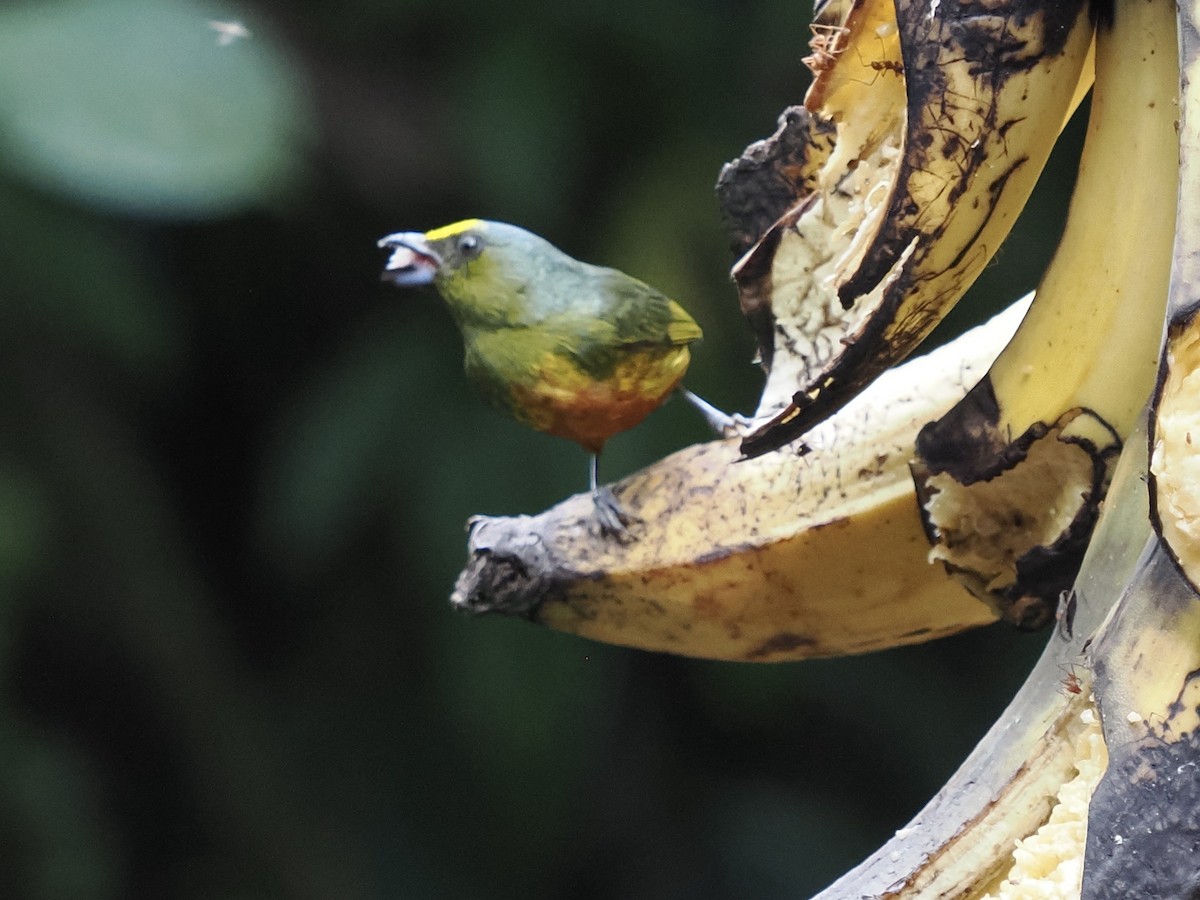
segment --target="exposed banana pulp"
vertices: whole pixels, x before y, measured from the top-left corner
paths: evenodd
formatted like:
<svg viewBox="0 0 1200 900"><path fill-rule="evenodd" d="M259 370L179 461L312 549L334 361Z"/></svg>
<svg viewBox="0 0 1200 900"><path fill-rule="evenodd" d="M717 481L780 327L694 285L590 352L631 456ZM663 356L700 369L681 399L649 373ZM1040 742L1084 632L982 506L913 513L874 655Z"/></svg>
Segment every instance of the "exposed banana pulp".
<svg viewBox="0 0 1200 900"><path fill-rule="evenodd" d="M1013 863L1001 883L982 896L981 900L1029 900L1033 897L1058 898L1079 897L1083 873L1083 855L1087 831L1087 817L1090 798L1107 765L1108 755L1095 709L1089 706L1078 715L1080 730L1074 737L1074 776L1061 787L1055 798L1055 805L1047 821L1031 836L1018 841L1012 855Z"/></svg>
<svg viewBox="0 0 1200 900"><path fill-rule="evenodd" d="M1157 510L1163 536L1182 568L1195 585L1200 571L1200 333L1192 327L1169 344L1166 353L1167 374L1162 390L1161 407L1151 461L1151 470L1156 480Z"/></svg>
<svg viewBox="0 0 1200 900"><path fill-rule="evenodd" d="M772 310L772 327L769 347L770 373L755 418L771 419L791 404L796 384L810 384L843 349L843 337L858 332L879 303L879 291L846 310L837 295L838 275L847 268L847 259L862 252L854 238L877 227L899 158L898 134L890 134L833 188L811 195L793 221L788 221L772 257L769 281L770 291L765 304ZM759 244L734 267L734 275L746 294L755 298L762 285L756 272L764 244Z"/></svg>
<svg viewBox="0 0 1200 900"><path fill-rule="evenodd" d="M760 355L769 374L755 418L771 419L790 405L798 385L813 384L844 350L844 338L859 333L870 316L878 312L881 290L847 307L838 295L839 285L860 266L873 236L881 227L901 159L904 128L904 87L894 7L890 2L857 3L848 25L826 26L814 36L814 55L808 59L817 76L806 105L820 112L810 129L818 130L818 122L831 123L836 135L827 154L808 157L806 170L788 172L795 198L732 269L745 308L768 320L759 331Z"/></svg>
<svg viewBox="0 0 1200 900"><path fill-rule="evenodd" d="M934 526L937 541L930 553L930 561L944 563L982 596L1000 595L1006 602L996 604L1012 622L1027 628L1042 627L1055 612L1059 594L1072 585L1079 561L1062 562L1064 536L1069 536L1082 508L1095 515L1107 484L1107 466L1099 473L1089 446L1061 439L1062 429L1056 426L1025 452L1020 464L989 479L962 486L947 472L926 476L921 483L928 519ZM1038 562L1049 572L1049 586L1039 585L1039 596L1027 599L1023 592L1014 597L1012 589ZM1071 542L1073 552L1090 537L1092 518L1087 519L1085 539ZM1053 603L1041 602L1044 595L1052 592Z"/></svg>

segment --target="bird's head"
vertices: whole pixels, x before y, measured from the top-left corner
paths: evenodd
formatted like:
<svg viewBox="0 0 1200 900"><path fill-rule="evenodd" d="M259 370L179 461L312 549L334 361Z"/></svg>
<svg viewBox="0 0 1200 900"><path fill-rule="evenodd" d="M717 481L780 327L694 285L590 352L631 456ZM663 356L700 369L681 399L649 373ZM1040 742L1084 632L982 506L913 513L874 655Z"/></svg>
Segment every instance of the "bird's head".
<svg viewBox="0 0 1200 900"><path fill-rule="evenodd" d="M382 279L403 287L433 284L445 279L480 256L484 247L483 232L487 230L487 223L477 219L469 219L426 232L399 232L388 235L378 240L378 247L392 251L382 275Z"/></svg>
<svg viewBox="0 0 1200 900"><path fill-rule="evenodd" d="M378 247L392 251L382 274L382 279L403 287L433 284L448 304L461 325L511 324L521 320L531 312L530 285L570 260L539 236L512 225L477 219L469 219L426 232L400 232L388 235L378 241Z"/></svg>

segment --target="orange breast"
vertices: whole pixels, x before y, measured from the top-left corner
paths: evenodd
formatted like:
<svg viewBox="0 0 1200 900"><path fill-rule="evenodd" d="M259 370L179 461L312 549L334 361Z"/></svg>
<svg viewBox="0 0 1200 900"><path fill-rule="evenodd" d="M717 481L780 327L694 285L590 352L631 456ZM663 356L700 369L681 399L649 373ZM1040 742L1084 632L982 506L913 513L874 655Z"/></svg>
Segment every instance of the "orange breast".
<svg viewBox="0 0 1200 900"><path fill-rule="evenodd" d="M606 441L615 434L633 427L659 406L678 385L687 369L690 355L686 346L637 351L618 364L611 378L600 381L591 378L559 357L547 359L536 381L511 386L511 398L522 419L538 430L575 441L591 452L598 453Z"/></svg>

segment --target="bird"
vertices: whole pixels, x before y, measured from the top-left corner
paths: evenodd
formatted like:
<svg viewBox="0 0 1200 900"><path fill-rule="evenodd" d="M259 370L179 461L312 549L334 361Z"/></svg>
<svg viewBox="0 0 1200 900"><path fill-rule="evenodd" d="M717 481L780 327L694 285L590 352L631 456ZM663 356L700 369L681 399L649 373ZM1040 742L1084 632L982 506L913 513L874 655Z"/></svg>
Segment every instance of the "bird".
<svg viewBox="0 0 1200 900"><path fill-rule="evenodd" d="M381 277L399 287L433 286L446 304L464 339L464 372L488 401L527 427L576 442L590 454L589 485L600 533L621 540L633 540L629 527L638 521L621 508L610 488L599 483L599 456L610 437L637 425L676 391L696 408L718 434L733 435L746 423L742 417L727 415L681 385L690 361L690 345L702 338L701 328L678 303L641 281L621 271L578 261L536 234L511 224L479 219L468 219L425 232L398 232L379 238L378 247L391 251Z"/></svg>

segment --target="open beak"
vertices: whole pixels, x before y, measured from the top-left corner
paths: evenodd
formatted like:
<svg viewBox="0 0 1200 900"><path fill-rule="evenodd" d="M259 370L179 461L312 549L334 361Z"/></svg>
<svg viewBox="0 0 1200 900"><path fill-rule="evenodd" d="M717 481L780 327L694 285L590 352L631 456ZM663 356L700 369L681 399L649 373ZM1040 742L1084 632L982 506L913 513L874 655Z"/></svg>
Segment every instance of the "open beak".
<svg viewBox="0 0 1200 900"><path fill-rule="evenodd" d="M432 283L442 263L440 256L431 248L421 233L412 232L390 234L380 239L376 244L381 248L391 248L392 252L381 275L382 280L389 281L398 286L403 287L425 285Z"/></svg>

